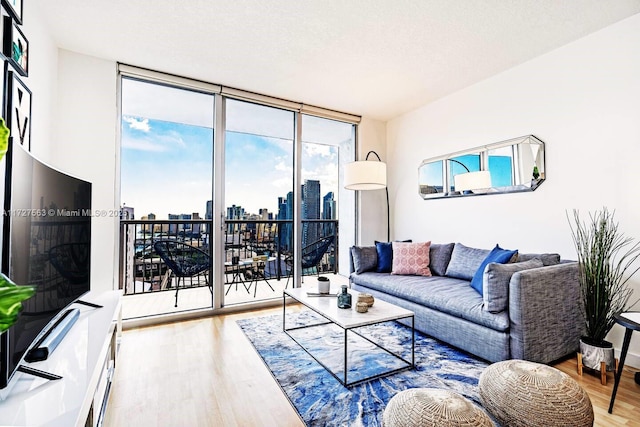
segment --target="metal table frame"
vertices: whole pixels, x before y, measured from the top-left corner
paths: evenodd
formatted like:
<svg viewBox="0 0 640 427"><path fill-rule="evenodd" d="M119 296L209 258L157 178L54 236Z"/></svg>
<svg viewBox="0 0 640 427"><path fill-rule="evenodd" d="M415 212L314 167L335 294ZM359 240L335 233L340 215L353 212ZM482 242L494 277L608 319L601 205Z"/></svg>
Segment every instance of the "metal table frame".
<svg viewBox="0 0 640 427"><path fill-rule="evenodd" d="M319 311L305 304L289 294L283 292L283 331L295 342L310 356L324 368L345 387L349 387L375 379L383 377L415 367L415 331L414 322L415 314L398 317L397 319L375 322L365 325L361 325L353 327L344 327L333 321ZM344 375L342 379L326 365L305 348L289 331L308 328L329 324L334 324L344 330ZM408 365L402 367L383 372L351 382L348 381L348 332L350 331L403 362ZM411 318L411 361L409 362L399 355L394 353L367 337L356 331L356 329L390 321L395 321L408 318ZM294 299L309 309L326 319L328 321L309 325L286 328L286 297Z"/></svg>
<svg viewBox="0 0 640 427"><path fill-rule="evenodd" d="M616 323L624 327L625 327L625 332L617 372L615 372L615 380L610 402L608 413L611 414L613 410L616 394L622 374L624 365L632 334L635 331L640 331L640 324L621 315L625 313L619 313L614 316Z"/></svg>

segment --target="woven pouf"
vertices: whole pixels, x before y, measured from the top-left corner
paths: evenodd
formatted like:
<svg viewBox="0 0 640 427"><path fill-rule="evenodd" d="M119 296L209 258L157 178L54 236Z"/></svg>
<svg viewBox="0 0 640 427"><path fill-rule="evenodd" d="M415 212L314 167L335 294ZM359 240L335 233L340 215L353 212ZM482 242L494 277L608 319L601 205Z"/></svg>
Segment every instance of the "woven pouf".
<svg viewBox="0 0 640 427"><path fill-rule="evenodd" d="M383 427L392 427L435 426L442 427L465 426L493 426L493 423L485 412L469 400L457 393L451 391L431 388L412 388L398 393L390 400L383 413Z"/></svg>
<svg viewBox="0 0 640 427"><path fill-rule="evenodd" d="M520 427L592 426L594 421L593 407L588 395L580 385L566 374L550 366L521 360L508 360L492 364L482 372L479 381L479 395L484 408L490 413L505 427Z"/></svg>

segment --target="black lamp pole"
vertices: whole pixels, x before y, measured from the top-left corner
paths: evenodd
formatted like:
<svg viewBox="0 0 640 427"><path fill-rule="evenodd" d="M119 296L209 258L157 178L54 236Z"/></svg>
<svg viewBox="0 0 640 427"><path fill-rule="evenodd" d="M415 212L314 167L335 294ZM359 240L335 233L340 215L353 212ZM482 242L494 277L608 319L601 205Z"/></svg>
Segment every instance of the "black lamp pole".
<svg viewBox="0 0 640 427"><path fill-rule="evenodd" d="M387 210L387 242L390 241L390 212L389 197L388 188L386 184L385 187L386 198ZM380 157L375 151L372 150L367 153L365 160L369 160L369 155L373 154L377 157L378 161L382 162L381 158Z"/></svg>

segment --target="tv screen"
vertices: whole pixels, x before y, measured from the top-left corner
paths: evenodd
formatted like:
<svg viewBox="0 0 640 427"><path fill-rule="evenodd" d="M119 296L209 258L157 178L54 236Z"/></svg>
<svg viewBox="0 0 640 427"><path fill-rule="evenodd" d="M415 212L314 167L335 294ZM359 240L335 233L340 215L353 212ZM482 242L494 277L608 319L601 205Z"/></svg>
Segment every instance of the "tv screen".
<svg viewBox="0 0 640 427"><path fill-rule="evenodd" d="M62 310L90 289L91 193L91 183L63 173L37 160L15 143L7 155L7 169L5 181L5 212L3 228L2 271L18 285L33 285L36 289L35 295L23 303L23 309L17 321L0 339L0 372L0 388L6 386L31 345L47 328L52 319Z"/></svg>

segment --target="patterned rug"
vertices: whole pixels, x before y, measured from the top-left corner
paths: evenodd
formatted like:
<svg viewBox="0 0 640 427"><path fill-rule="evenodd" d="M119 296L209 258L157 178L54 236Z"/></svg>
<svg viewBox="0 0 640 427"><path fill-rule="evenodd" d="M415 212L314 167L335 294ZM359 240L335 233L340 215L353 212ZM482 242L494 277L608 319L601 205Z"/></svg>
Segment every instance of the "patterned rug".
<svg viewBox="0 0 640 427"><path fill-rule="evenodd" d="M384 407L397 392L414 387L430 387L452 390L479 404L477 389L478 380L487 363L417 332L415 336L415 369L407 370L346 388L284 332L282 315L269 316L238 320L240 326L304 422L309 426L381 426ZM290 331L311 353L342 378L344 361L343 331L334 325L322 325ZM350 382L366 376L402 366L398 360L357 335L348 333L348 378ZM357 329L359 333L408 360L411 360L410 328L393 321ZM321 324L325 319L310 311L298 313L287 313L286 327Z"/></svg>

